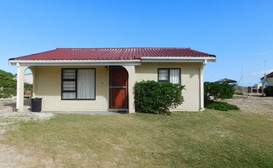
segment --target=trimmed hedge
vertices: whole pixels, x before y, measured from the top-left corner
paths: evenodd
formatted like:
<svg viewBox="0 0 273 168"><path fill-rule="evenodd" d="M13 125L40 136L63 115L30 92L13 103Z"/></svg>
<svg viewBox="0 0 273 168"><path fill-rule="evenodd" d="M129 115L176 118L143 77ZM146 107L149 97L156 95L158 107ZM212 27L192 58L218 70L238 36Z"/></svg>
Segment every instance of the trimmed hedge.
<svg viewBox="0 0 273 168"><path fill-rule="evenodd" d="M140 81L142 82L137 82L135 85L135 103L136 111L146 113L152 113L156 114L163 113L169 113L171 108L174 108L183 103L184 100L182 95L182 91L185 87L175 84L165 82L145 81Z"/></svg>
<svg viewBox="0 0 273 168"><path fill-rule="evenodd" d="M234 93L234 91L233 86L226 83L212 82L205 82L204 85L204 91L205 91L204 95L205 107L211 109L219 110L222 111L235 110L239 110L239 107L235 106L237 105L232 105L225 102L218 101L214 101L214 100L221 99L225 99L232 98ZM212 98L214 99L211 99Z"/></svg>
<svg viewBox="0 0 273 168"><path fill-rule="evenodd" d="M215 99L225 99L232 98L234 93L234 91L233 86L226 83L212 82L205 82L204 84L204 88L205 94L204 92L205 100L205 101L209 101L211 96Z"/></svg>
<svg viewBox="0 0 273 168"><path fill-rule="evenodd" d="M213 109L222 111L235 110L239 110L239 107L235 105L230 104L225 102L214 101L210 101L206 103L205 106L205 107L209 109Z"/></svg>

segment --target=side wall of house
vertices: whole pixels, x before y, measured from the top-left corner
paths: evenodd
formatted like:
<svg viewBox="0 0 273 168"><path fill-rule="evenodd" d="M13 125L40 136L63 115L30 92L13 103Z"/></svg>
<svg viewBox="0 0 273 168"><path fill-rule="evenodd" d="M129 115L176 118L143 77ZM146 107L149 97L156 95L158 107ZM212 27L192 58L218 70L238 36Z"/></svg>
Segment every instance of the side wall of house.
<svg viewBox="0 0 273 168"><path fill-rule="evenodd" d="M180 68L181 70L181 84L185 86L185 90L181 91L184 98L184 100L183 104L179 106L175 109L172 110L175 111L197 111L201 110L200 99L201 99L200 94L200 68L202 67L202 63L142 63L142 65L136 67L136 71L137 81L147 80L151 80L158 81L158 68Z"/></svg>
<svg viewBox="0 0 273 168"><path fill-rule="evenodd" d="M273 76L272 78L268 78L266 79L269 86L273 86Z"/></svg>
<svg viewBox="0 0 273 168"><path fill-rule="evenodd" d="M34 74L35 74L34 78L35 80L34 97L42 97L42 111L91 111L89 110L96 111L108 111L109 87L108 68L103 67L105 66L93 67L79 67L82 68L96 68L96 100L61 100L61 68L80 68L78 67L52 67L37 67L33 68Z"/></svg>

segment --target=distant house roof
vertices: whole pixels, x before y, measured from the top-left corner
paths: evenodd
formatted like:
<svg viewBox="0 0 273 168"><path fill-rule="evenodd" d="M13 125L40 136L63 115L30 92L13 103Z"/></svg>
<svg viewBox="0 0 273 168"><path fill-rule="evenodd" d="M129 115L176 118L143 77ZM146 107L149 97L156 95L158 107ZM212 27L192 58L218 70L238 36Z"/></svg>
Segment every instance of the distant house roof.
<svg viewBox="0 0 273 168"><path fill-rule="evenodd" d="M266 78L272 78L273 76L273 72L272 72L268 74L267 73ZM265 78L263 77L260 79L263 80Z"/></svg>
<svg viewBox="0 0 273 168"><path fill-rule="evenodd" d="M56 49L38 53L9 59L9 61L18 60L30 60L34 61L37 60L41 61L45 60L49 61L60 60L135 60L147 57L151 58L152 57L159 58L172 57L176 58L183 57L187 58L188 57L192 58L193 57L205 57L215 58L215 55L210 54L190 49L192 48L151 48L146 48L56 48Z"/></svg>
<svg viewBox="0 0 273 168"><path fill-rule="evenodd" d="M216 82L227 83L237 83L237 81L235 80L230 79L226 78L219 80Z"/></svg>

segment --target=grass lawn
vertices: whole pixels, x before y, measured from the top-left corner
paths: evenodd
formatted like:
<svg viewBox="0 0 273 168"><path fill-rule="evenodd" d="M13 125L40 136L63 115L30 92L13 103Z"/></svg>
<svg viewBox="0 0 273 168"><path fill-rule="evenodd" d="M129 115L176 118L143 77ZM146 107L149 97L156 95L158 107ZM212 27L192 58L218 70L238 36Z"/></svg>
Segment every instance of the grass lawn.
<svg viewBox="0 0 273 168"><path fill-rule="evenodd" d="M14 146L23 151L31 151L36 157L48 157L54 160L56 167L168 167L269 167L273 167L273 115L249 113L234 111L224 112L208 110L204 112L196 113L185 112L175 113L169 116L142 114L116 115L107 116L95 115L58 115L53 119L45 121L39 121L23 122L17 123L17 129L8 131L6 138L6 143Z"/></svg>

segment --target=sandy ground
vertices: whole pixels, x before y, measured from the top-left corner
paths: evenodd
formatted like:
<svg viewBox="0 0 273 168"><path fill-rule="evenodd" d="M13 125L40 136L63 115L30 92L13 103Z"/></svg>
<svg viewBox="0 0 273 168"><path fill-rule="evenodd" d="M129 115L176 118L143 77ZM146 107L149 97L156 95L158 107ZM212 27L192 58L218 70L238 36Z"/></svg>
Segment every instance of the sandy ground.
<svg viewBox="0 0 273 168"><path fill-rule="evenodd" d="M226 101L231 104L237 105L240 109L242 111L247 112L272 114L273 116L273 97L263 97L256 95L258 96L234 96L234 98L225 100Z"/></svg>
<svg viewBox="0 0 273 168"><path fill-rule="evenodd" d="M15 148L7 144L4 144L2 140L3 140L7 128L11 129L13 125L12 124L19 121L43 120L46 120L51 118L55 115L51 113L35 113L27 112L21 113L17 112L13 112L15 108L15 100L11 99L7 100L0 100L0 167L3 168L18 168L41 167L49 167L47 168L55 167L54 164L53 160L49 158L44 158L42 159L33 155L31 152L26 152L27 150L23 152L19 151Z"/></svg>
<svg viewBox="0 0 273 168"><path fill-rule="evenodd" d="M15 100L11 99L7 100L8 99L2 100L0 98L0 167L7 168L44 167L49 167L47 168L56 167L54 161L50 158L41 158L34 155L29 152L24 151L19 151L15 148L7 144L4 144L2 140L3 140L7 128L12 128L13 123L20 121L42 120L46 120L54 117L54 113L37 113L27 112L21 113L17 112L13 112L15 108ZM241 111L245 112L264 113L273 115L273 97L246 96L235 96L235 98L226 100L229 103L234 104L240 107Z"/></svg>

